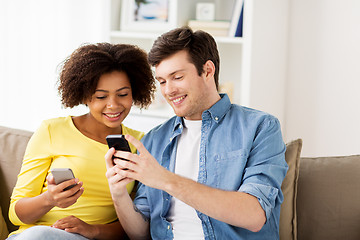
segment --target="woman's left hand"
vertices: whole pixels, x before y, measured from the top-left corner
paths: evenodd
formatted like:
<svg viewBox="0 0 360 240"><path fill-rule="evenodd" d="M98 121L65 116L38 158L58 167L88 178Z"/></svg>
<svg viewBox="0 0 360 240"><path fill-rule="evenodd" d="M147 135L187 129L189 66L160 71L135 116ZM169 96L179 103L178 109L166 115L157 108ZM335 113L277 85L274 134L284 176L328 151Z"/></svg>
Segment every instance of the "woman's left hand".
<svg viewBox="0 0 360 240"><path fill-rule="evenodd" d="M85 237L91 239L95 238L96 235L97 237L97 232L98 230L96 226L97 225L91 225L86 223L78 218L74 216L69 216L55 222L52 226L52 227L64 230L71 233L75 233L80 234Z"/></svg>

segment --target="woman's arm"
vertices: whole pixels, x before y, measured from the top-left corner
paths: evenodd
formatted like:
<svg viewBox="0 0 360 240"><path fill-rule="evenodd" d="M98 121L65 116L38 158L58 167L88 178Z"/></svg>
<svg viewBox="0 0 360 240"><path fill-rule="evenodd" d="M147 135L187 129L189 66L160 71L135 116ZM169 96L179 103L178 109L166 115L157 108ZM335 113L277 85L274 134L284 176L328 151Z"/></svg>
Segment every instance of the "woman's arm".
<svg viewBox="0 0 360 240"><path fill-rule="evenodd" d="M32 197L26 197L21 199L16 202L15 209L16 214L19 219L24 223L30 224L35 222L48 212L54 207L56 206L61 208L65 208L74 204L77 200L82 194L84 190L82 187L82 182L80 182L76 179L72 179L56 185L52 175L47 176L48 186L48 191L44 192L38 196ZM77 184L69 190L63 191L63 189L75 183Z"/></svg>

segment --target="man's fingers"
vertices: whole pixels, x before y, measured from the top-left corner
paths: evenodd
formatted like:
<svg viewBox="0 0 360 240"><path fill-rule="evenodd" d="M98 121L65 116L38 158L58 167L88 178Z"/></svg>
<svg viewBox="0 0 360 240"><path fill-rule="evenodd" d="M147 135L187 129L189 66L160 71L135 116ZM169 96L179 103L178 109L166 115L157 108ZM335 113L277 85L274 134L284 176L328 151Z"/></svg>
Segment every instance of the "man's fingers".
<svg viewBox="0 0 360 240"><path fill-rule="evenodd" d="M146 148L144 146L139 140L128 134L126 136L125 134L125 139L127 140L136 147L136 148L140 153L144 153L147 152Z"/></svg>

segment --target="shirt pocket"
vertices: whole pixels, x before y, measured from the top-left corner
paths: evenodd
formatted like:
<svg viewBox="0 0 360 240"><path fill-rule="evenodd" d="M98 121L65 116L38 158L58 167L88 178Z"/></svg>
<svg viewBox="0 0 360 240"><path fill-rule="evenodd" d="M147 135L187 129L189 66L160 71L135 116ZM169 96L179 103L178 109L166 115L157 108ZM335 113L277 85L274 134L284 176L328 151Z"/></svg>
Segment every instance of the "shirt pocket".
<svg viewBox="0 0 360 240"><path fill-rule="evenodd" d="M245 149L240 149L238 150L220 153L214 155L215 171L214 182L217 188L225 190L236 191L239 189L242 182L242 179L247 161L248 155L248 151Z"/></svg>

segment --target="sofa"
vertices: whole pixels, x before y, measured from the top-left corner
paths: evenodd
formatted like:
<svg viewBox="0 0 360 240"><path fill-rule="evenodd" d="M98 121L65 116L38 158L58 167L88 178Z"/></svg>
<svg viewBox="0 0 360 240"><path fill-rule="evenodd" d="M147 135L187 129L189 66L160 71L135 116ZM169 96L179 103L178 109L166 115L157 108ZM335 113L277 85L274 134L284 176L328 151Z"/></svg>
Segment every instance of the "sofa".
<svg viewBox="0 0 360 240"><path fill-rule="evenodd" d="M360 240L360 155L335 157L300 158L302 143L301 138L288 143L285 156L289 169L282 185L282 190L284 194L284 201L281 208L280 225L280 240ZM28 131L0 126L0 211L0 231L1 229L0 240L5 239L9 233L17 228L8 220L8 212L10 196L20 170L23 155L28 141L32 134Z"/></svg>

